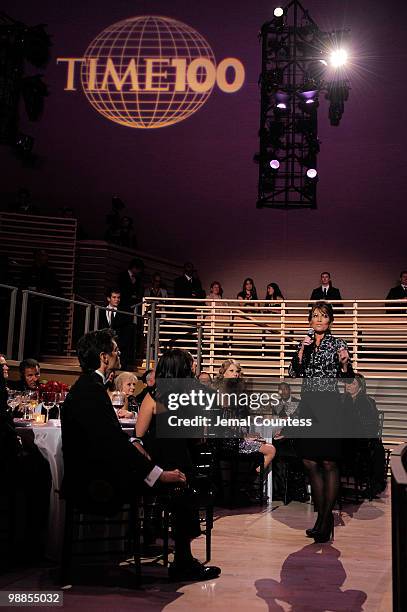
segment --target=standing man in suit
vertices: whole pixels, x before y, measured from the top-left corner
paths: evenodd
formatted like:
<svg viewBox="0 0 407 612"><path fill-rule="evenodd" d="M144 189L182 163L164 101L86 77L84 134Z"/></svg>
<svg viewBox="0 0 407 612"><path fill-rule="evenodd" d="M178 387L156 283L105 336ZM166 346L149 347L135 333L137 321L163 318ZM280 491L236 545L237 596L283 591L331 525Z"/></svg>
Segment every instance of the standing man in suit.
<svg viewBox="0 0 407 612"><path fill-rule="evenodd" d="M330 274L329 272L321 272L321 285L313 290L310 299L314 301L326 301L339 300L343 298L341 298L340 289L333 287ZM333 308L336 314L344 314L344 312L341 308L343 304L335 304Z"/></svg>
<svg viewBox="0 0 407 612"><path fill-rule="evenodd" d="M321 272L321 285L313 290L310 299L314 301L321 301L338 300L342 299L339 289L332 286L331 276L329 272Z"/></svg>
<svg viewBox="0 0 407 612"><path fill-rule="evenodd" d="M190 261L184 264L184 271L183 275L175 279L174 284L174 296L177 298L199 298L197 299L205 298L205 293L202 287L201 282L197 275L193 265Z"/></svg>
<svg viewBox="0 0 407 612"><path fill-rule="evenodd" d="M126 315L116 311L121 309L121 294L120 289L116 288L106 290L107 310L99 310L99 320L98 329L111 329L117 334L122 354L122 366L126 369L131 357L129 349L133 319L130 315Z"/></svg>
<svg viewBox="0 0 407 612"><path fill-rule="evenodd" d="M126 271L123 271L118 278L118 285L121 295L121 308L125 311L129 311L134 312L137 305L141 303L144 295L144 262L139 258L134 258L129 263ZM126 336L126 343L122 345L123 355L123 367L129 368L129 366L135 362L136 353L141 355L143 343L142 340L142 318L138 316L135 324L130 317L128 323L122 330L122 337ZM136 314L141 314L141 308L137 308Z"/></svg>
<svg viewBox="0 0 407 612"><path fill-rule="evenodd" d="M406 308L400 309L395 309L396 304L387 304L388 309L386 312L389 314L398 314L407 313L407 270L405 270L400 273L400 283L396 286L390 289L387 295L386 299L392 300L395 299L403 299L406 303Z"/></svg>
<svg viewBox="0 0 407 612"><path fill-rule="evenodd" d="M77 349L79 360L83 373L72 387L61 409L62 443L64 462L64 473L63 490L67 496L88 509L105 509L113 513L120 508L123 502L130 501L136 496L159 488L161 484L185 485L186 476L179 470L164 471L151 460L138 439L129 437L123 432L105 387L109 372L120 368L120 351L112 330L99 330L87 334L79 340ZM177 580L203 580L215 578L220 574L220 568L204 566L192 557L190 541L200 533L199 515L194 513L186 497L181 496L172 508L175 545L175 560L169 570L170 577Z"/></svg>

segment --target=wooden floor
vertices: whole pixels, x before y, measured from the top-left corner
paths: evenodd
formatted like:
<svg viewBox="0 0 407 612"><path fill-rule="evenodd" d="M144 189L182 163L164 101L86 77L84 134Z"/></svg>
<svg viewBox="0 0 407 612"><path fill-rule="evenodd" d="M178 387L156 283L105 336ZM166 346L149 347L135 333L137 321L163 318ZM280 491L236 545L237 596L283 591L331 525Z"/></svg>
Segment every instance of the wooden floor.
<svg viewBox="0 0 407 612"><path fill-rule="evenodd" d="M235 511L218 511L214 530L212 563L222 567L222 576L213 582L182 585L169 583L164 577L166 573L159 568L158 573L162 578L146 585L140 590L81 586L65 593L64 610L95 610L102 611L143 610L194 611L237 611L350 612L391 612L391 577L390 500L388 490L378 499L358 505L345 505L341 515L336 511L335 541L331 544L318 545L305 537L304 529L313 524L314 516L310 505L293 502L286 506L277 501L266 508L253 507ZM45 569L2 578L1 590L12 589L52 588ZM194 543L194 552L197 557L204 558L204 538Z"/></svg>

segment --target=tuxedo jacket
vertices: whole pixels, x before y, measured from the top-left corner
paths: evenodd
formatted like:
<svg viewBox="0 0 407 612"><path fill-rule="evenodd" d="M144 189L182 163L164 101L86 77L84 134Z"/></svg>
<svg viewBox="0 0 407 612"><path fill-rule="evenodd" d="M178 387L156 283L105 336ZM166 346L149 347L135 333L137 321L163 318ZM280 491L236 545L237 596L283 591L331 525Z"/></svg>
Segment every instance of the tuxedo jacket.
<svg viewBox="0 0 407 612"><path fill-rule="evenodd" d="M407 292L403 288L401 284L400 284L390 289L386 298L390 300L394 299L398 299L407 298ZM385 311L389 314L399 314L407 312L407 308L397 309L395 308L396 304L385 304L389 308Z"/></svg>
<svg viewBox="0 0 407 612"><path fill-rule="evenodd" d="M114 511L120 508L122 502L134 495L137 488L142 488L144 479L154 467L154 463L142 455L131 443L127 434L123 432L102 379L97 373L87 373L81 375L72 387L61 409L62 447L64 466L63 493L81 502L83 506L97 509L101 507Z"/></svg>
<svg viewBox="0 0 407 612"><path fill-rule="evenodd" d="M325 297L321 285L313 290L310 299L316 301L325 300L338 300L342 299L339 289L332 286L329 287Z"/></svg>
<svg viewBox="0 0 407 612"><path fill-rule="evenodd" d="M200 299L205 297L205 293L202 288L201 281L197 278L191 277L193 278L189 281L184 274L183 276L176 278L174 282L174 296L177 298L196 298Z"/></svg>
<svg viewBox="0 0 407 612"><path fill-rule="evenodd" d="M99 310L99 318L98 329L103 329L110 328L118 332L127 325L132 324L133 320L132 316L119 313L116 312L114 316L113 315L114 311L111 312L112 315L110 323L109 323L106 310Z"/></svg>

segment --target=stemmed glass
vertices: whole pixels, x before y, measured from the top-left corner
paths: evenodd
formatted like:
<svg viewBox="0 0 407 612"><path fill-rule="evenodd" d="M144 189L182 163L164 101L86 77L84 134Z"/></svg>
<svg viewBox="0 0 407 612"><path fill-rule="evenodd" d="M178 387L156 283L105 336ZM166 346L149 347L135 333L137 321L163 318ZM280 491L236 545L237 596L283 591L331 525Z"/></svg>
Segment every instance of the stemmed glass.
<svg viewBox="0 0 407 612"><path fill-rule="evenodd" d="M114 408L116 412L117 416L120 409L124 407L125 401L125 395L123 392L117 391L112 392L111 400Z"/></svg>
<svg viewBox="0 0 407 612"><path fill-rule="evenodd" d="M14 413L15 408L20 405L21 397L19 391L13 390L8 390L8 396L7 403L12 413Z"/></svg>
<svg viewBox="0 0 407 612"><path fill-rule="evenodd" d="M68 392L66 391L60 391L62 392L57 392L55 395L55 405L57 409L57 413L58 415L57 417L59 421L60 417L60 409L66 398Z"/></svg>
<svg viewBox="0 0 407 612"><path fill-rule="evenodd" d="M46 418L46 422L48 422L49 418L49 413L50 409L54 407L56 403L56 393L54 392L44 392L43 395L42 402L43 406L47 413Z"/></svg>
<svg viewBox="0 0 407 612"><path fill-rule="evenodd" d="M30 396L28 392L25 392L21 394L20 401L20 411L23 412L23 418L26 420L30 420L30 419L32 415L32 410L30 400Z"/></svg>

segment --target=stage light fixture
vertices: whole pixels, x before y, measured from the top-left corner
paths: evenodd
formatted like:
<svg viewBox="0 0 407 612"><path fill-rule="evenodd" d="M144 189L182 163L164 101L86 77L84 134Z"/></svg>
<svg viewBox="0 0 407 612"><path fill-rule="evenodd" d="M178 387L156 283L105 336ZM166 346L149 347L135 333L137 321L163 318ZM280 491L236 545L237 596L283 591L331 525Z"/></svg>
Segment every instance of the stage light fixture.
<svg viewBox="0 0 407 612"><path fill-rule="evenodd" d="M337 68L344 66L346 64L348 57L348 52L344 49L336 49L331 52L330 57L330 63L332 67Z"/></svg>
<svg viewBox="0 0 407 612"><path fill-rule="evenodd" d="M269 163L269 164L272 169L272 170L276 171L278 170L280 166L280 162L276 159L272 159Z"/></svg>
<svg viewBox="0 0 407 612"><path fill-rule="evenodd" d="M306 173L306 176L310 179L315 179L315 178L317 175L317 170L314 168L309 168Z"/></svg>
<svg viewBox="0 0 407 612"><path fill-rule="evenodd" d="M278 18L283 16L284 15L284 11L283 8L279 7L276 7L274 10L274 16Z"/></svg>

